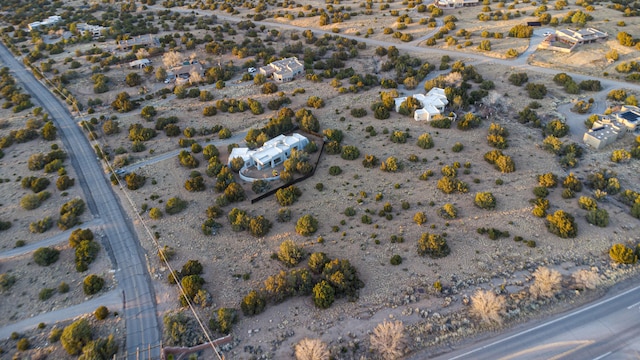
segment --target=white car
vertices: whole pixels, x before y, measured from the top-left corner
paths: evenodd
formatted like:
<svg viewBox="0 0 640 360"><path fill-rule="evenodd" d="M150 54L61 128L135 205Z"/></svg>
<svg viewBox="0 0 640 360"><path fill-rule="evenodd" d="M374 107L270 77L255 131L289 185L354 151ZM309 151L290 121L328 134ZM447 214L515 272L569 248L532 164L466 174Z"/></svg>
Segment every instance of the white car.
<svg viewBox="0 0 640 360"><path fill-rule="evenodd" d="M257 71L256 68L252 67L249 67L251 68L247 68L249 69L247 70L249 74L252 74L256 72Z"/></svg>
<svg viewBox="0 0 640 360"><path fill-rule="evenodd" d="M550 36L552 33L548 31L544 33L543 36L546 37Z"/></svg>

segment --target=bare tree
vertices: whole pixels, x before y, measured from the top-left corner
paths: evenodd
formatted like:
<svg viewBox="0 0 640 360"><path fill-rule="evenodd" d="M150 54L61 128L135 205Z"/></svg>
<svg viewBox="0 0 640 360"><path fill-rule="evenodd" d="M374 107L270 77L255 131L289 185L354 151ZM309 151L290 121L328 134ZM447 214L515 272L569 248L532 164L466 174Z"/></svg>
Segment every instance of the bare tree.
<svg viewBox="0 0 640 360"><path fill-rule="evenodd" d="M318 339L305 338L298 342L295 346L295 354L296 360L327 360L330 358L330 354L325 343Z"/></svg>
<svg viewBox="0 0 640 360"><path fill-rule="evenodd" d="M502 323L502 315L505 310L506 301L504 297L497 295L492 291L477 290L471 298L472 299L470 313L477 317L482 321L488 323L495 323L499 325Z"/></svg>
<svg viewBox="0 0 640 360"><path fill-rule="evenodd" d="M378 353L383 359L388 360L399 359L403 355L407 342L407 341L404 331L404 326L401 321L391 322L384 321L384 322L377 325L370 337L371 348Z"/></svg>
<svg viewBox="0 0 640 360"><path fill-rule="evenodd" d="M535 279L529 290L532 296L537 299L541 297L550 298L554 296L561 288L561 282L562 276L558 271L550 269L546 267L539 267L534 271L533 276Z"/></svg>
<svg viewBox="0 0 640 360"><path fill-rule="evenodd" d="M582 269L573 273L572 276L574 280L577 287L584 289L589 289L591 290L596 289L600 281L600 277L597 272L593 270Z"/></svg>
<svg viewBox="0 0 640 360"><path fill-rule="evenodd" d="M203 77L201 75L198 71L194 69L194 70L191 71L190 74L189 80L191 84L197 84L203 81Z"/></svg>
<svg viewBox="0 0 640 360"><path fill-rule="evenodd" d="M182 62L181 58L182 58L181 54L177 52L173 51L169 51L163 55L162 61L165 66L170 69L178 65Z"/></svg>
<svg viewBox="0 0 640 360"><path fill-rule="evenodd" d="M137 59L144 59L148 57L149 55L148 51L146 49L142 48L141 48L137 50L136 54L135 54Z"/></svg>

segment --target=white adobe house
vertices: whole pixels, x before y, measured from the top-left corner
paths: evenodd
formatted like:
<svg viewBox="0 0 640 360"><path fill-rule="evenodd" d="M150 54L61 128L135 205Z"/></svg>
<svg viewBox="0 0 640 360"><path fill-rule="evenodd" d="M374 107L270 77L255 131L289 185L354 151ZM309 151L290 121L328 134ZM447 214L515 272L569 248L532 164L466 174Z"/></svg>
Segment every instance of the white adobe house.
<svg viewBox="0 0 640 360"><path fill-rule="evenodd" d="M91 34L94 39L102 36L103 31L107 30L107 28L102 26L94 25L90 25L86 23L80 23L76 25L76 28L83 36L87 34Z"/></svg>
<svg viewBox="0 0 640 360"><path fill-rule="evenodd" d="M129 66L132 68L136 68L141 69L146 67L150 65L151 64L151 60L144 58L145 59L141 59L129 62Z"/></svg>
<svg viewBox="0 0 640 360"><path fill-rule="evenodd" d="M28 26L29 30L33 30L37 29L42 26L45 26L52 25L62 20L61 16L55 15L51 16L48 17L48 18L41 21L36 21L28 24Z"/></svg>
<svg viewBox="0 0 640 360"><path fill-rule="evenodd" d="M288 82L293 80L296 76L301 75L304 71L304 64L299 61L296 57L291 57L276 61L259 68L259 72L267 77L272 76L275 81L280 82Z"/></svg>
<svg viewBox="0 0 640 360"><path fill-rule="evenodd" d="M284 162L291 154L292 149L302 150L310 142L306 137L294 132L291 136L286 136L282 134L264 143L262 147L254 150L247 148L233 148L228 159L228 166L230 166L233 159L240 157L244 160L244 167L248 167L255 166L259 171L268 166L272 168Z"/></svg>
<svg viewBox="0 0 640 360"><path fill-rule="evenodd" d="M480 0L436 0L435 3L436 6L442 9L451 9L471 6L475 6L480 4Z"/></svg>
<svg viewBox="0 0 640 360"><path fill-rule="evenodd" d="M411 96L418 101L422 107L421 109L416 109L414 113L414 120L419 121L424 121L422 120L430 121L434 116L439 115L444 111L444 109L448 102L444 89L433 87L426 95L420 94L415 94ZM394 98L396 112L399 112L401 104L406 101L407 97Z"/></svg>
<svg viewBox="0 0 640 360"><path fill-rule="evenodd" d="M623 105L621 110L610 114L600 116L599 120L595 121L591 129L586 132L583 137L583 142L588 145L598 150L601 149L623 137L627 131L632 132L639 129L640 121L640 108L635 106Z"/></svg>

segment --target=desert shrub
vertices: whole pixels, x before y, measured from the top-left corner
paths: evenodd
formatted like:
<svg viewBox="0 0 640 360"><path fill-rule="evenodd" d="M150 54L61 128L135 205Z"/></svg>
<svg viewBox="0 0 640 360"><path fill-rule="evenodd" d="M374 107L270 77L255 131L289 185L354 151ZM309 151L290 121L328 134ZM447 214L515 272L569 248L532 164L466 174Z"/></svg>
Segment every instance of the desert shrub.
<svg viewBox="0 0 640 360"><path fill-rule="evenodd" d="M637 260L638 256L634 253L633 249L627 247L623 244L614 244L609 251L609 255L612 260L618 263L625 264L634 264Z"/></svg>
<svg viewBox="0 0 640 360"><path fill-rule="evenodd" d="M109 309L105 306L99 306L94 312L94 316L99 320L103 320L107 318L109 315Z"/></svg>
<svg viewBox="0 0 640 360"><path fill-rule="evenodd" d="M413 220L416 224L421 225L427 222L427 217L425 213L423 212L418 212L414 215Z"/></svg>
<svg viewBox="0 0 640 360"><path fill-rule="evenodd" d="M397 255L393 255L390 259L390 264L393 265L400 265L402 262L402 258L401 256L396 254Z"/></svg>
<svg viewBox="0 0 640 360"><path fill-rule="evenodd" d="M42 203L41 198L37 195L39 194L27 194L22 197L20 201L20 205L23 209L28 210L32 210L38 208L41 204Z"/></svg>
<svg viewBox="0 0 640 360"><path fill-rule="evenodd" d="M604 209L592 209L587 213L586 218L587 222L600 227L604 227L608 226L609 222L609 216L608 212Z"/></svg>
<svg viewBox="0 0 640 360"><path fill-rule="evenodd" d="M373 168L377 166L378 166L379 162L378 158L375 156L367 153L362 161L363 166L366 168Z"/></svg>
<svg viewBox="0 0 640 360"><path fill-rule="evenodd" d="M447 203L441 207L438 212L439 216L445 219L456 219L457 217L457 210L456 208L453 204Z"/></svg>
<svg viewBox="0 0 640 360"><path fill-rule="evenodd" d="M556 175L552 173L544 173L546 174L538 175L537 178L540 187L551 188L556 187L557 183L557 179L558 180Z"/></svg>
<svg viewBox="0 0 640 360"><path fill-rule="evenodd" d="M628 151L624 149L617 149L612 152L611 157L611 161L615 162L616 163L621 163L628 162L631 158L631 153Z"/></svg>
<svg viewBox="0 0 640 360"><path fill-rule="evenodd" d="M241 310L245 316L251 316L259 314L264 311L266 304L266 300L264 299L264 295L254 290L252 290L244 297L241 303Z"/></svg>
<svg viewBox="0 0 640 360"><path fill-rule="evenodd" d="M433 140L430 134L428 133L423 133L418 137L417 144L420 148L425 149L429 149L433 147L434 145Z"/></svg>
<svg viewBox="0 0 640 360"><path fill-rule="evenodd" d="M567 135L569 131L569 125L562 121L557 119L555 119L546 124L544 131L544 135L552 135L558 138L563 137Z"/></svg>
<svg viewBox="0 0 640 360"><path fill-rule="evenodd" d="M367 114L367 113L366 109L362 108L352 108L350 112L352 116L356 118L360 118L366 116Z"/></svg>
<svg viewBox="0 0 640 360"><path fill-rule="evenodd" d="M534 281L529 290L531 295L535 298L552 298L561 288L561 284L562 276L558 271L544 267L539 267L533 272Z"/></svg>
<svg viewBox="0 0 640 360"><path fill-rule="evenodd" d="M496 200L492 193L488 192L478 192L475 196L474 204L479 207L483 209L491 210L495 208L496 204Z"/></svg>
<svg viewBox="0 0 640 360"><path fill-rule="evenodd" d="M22 338L17 342L16 346L17 350L21 351L25 351L28 350L31 345L28 338Z"/></svg>
<svg viewBox="0 0 640 360"><path fill-rule="evenodd" d="M53 225L53 221L50 216L49 218L48 216L40 220L30 223L29 228L30 232L33 233L43 233L50 229Z"/></svg>
<svg viewBox="0 0 640 360"><path fill-rule="evenodd" d="M56 186L58 190L63 191L67 190L69 188L74 185L75 181L75 179L73 179L66 175L63 175L58 178L56 182Z"/></svg>
<svg viewBox="0 0 640 360"><path fill-rule="evenodd" d="M552 215L547 215L546 222L547 229L552 233L562 238L573 238L577 236L577 225L574 218L571 214L567 213L562 210L558 210Z"/></svg>
<svg viewBox="0 0 640 360"><path fill-rule="evenodd" d="M402 165L396 157L391 156L384 160L386 161L381 163L380 168L382 171L389 172L397 172L401 170L402 169Z"/></svg>
<svg viewBox="0 0 640 360"><path fill-rule="evenodd" d="M186 201L178 197L175 197L168 199L165 205L165 212L170 215L173 215L179 213L184 210L187 206L188 205Z"/></svg>
<svg viewBox="0 0 640 360"><path fill-rule="evenodd" d="M297 265L300 261L304 259L305 255L304 251L294 242L291 240L284 240L280 245L277 255L278 260L288 267L293 267Z"/></svg>
<svg viewBox="0 0 640 360"><path fill-rule="evenodd" d="M494 323L498 325L502 323L502 316L506 307L506 302L504 296L496 295L494 291L481 290L477 290L471 298L471 304L470 313L481 320L481 321L489 324Z"/></svg>
<svg viewBox="0 0 640 360"><path fill-rule="evenodd" d="M540 84L528 83L525 88L527 91L530 98L535 99L543 99L547 92L546 86L544 84Z"/></svg>
<svg viewBox="0 0 640 360"><path fill-rule="evenodd" d="M155 207L154 207L149 210L149 217L154 220L156 220L161 219L163 215L162 211L159 208Z"/></svg>
<svg viewBox="0 0 640 360"><path fill-rule="evenodd" d="M549 195L549 191L546 187L540 186L536 187L534 187L533 192L534 195L538 198L545 198Z"/></svg>
<svg viewBox="0 0 640 360"><path fill-rule="evenodd" d="M389 322L385 321L377 325L370 336L371 349L381 356L382 359L400 359L404 354L405 349L408 343L403 323L401 321Z"/></svg>
<svg viewBox="0 0 640 360"><path fill-rule="evenodd" d="M76 270L80 272L86 271L91 263L94 261L100 249L100 247L98 243L92 240L82 240L75 248L75 260Z"/></svg>
<svg viewBox="0 0 640 360"><path fill-rule="evenodd" d="M596 289L600 282L600 277L597 272L593 270L582 269L577 271L572 274L576 287L580 289L592 289L590 290Z"/></svg>
<svg viewBox="0 0 640 360"><path fill-rule="evenodd" d="M296 224L296 228L295 229L298 234L305 236L309 236L316 232L318 227L318 221L311 215L307 214L299 218Z"/></svg>
<svg viewBox="0 0 640 360"><path fill-rule="evenodd" d="M321 252L315 252L310 255L307 264L311 272L315 274L321 274L326 264L330 262L330 260L325 253Z"/></svg>
<svg viewBox="0 0 640 360"><path fill-rule="evenodd" d="M410 135L406 132L397 130L395 130L391 132L390 138L391 142L396 143L406 143L407 139Z"/></svg>
<svg viewBox="0 0 640 360"><path fill-rule="evenodd" d="M422 256L428 255L433 258L439 258L446 257L450 253L450 249L444 237L440 235L427 233L423 233L418 241L418 254Z"/></svg>
<svg viewBox="0 0 640 360"><path fill-rule="evenodd" d="M443 118L436 118L429 122L432 127L440 129L449 129L451 126L452 121L450 118L446 117L441 117Z"/></svg>
<svg viewBox="0 0 640 360"><path fill-rule="evenodd" d="M103 287L105 282L104 279L97 275L91 274L86 277L83 281L83 290L86 295L91 295L95 294L100 291Z"/></svg>
<svg viewBox="0 0 640 360"><path fill-rule="evenodd" d="M517 86L521 86L522 85L528 81L528 77L527 73L514 73L510 75L508 79L510 83Z"/></svg>
<svg viewBox="0 0 640 360"><path fill-rule="evenodd" d="M42 247L38 249L33 253L33 258L36 263L41 266L48 266L54 263L59 259L60 251L54 248L48 247Z"/></svg>
<svg viewBox="0 0 640 360"><path fill-rule="evenodd" d="M569 189L575 192L580 192L582 189L582 182L572 173L571 172L568 176L563 179L562 187L568 189Z"/></svg>
<svg viewBox="0 0 640 360"><path fill-rule="evenodd" d="M214 315L210 320L209 324L210 328L219 332L223 334L228 334L231 332L233 324L237 322L238 318L236 309L228 308L220 308Z"/></svg>
<svg viewBox="0 0 640 360"><path fill-rule="evenodd" d="M357 147L350 145L346 145L342 147L341 153L341 157L346 160L354 160L358 158L360 154L360 153Z"/></svg>
<svg viewBox="0 0 640 360"><path fill-rule="evenodd" d="M457 128L460 130L467 130L476 128L480 126L481 122L481 121L480 117L469 112L470 113L467 113L463 116L457 122Z"/></svg>
<svg viewBox="0 0 640 360"><path fill-rule="evenodd" d="M55 291L55 289L49 288L45 288L40 291L38 296L40 301L45 301L52 297Z"/></svg>
<svg viewBox="0 0 640 360"><path fill-rule="evenodd" d="M80 353L85 345L86 345L92 340L92 330L89 322L85 319L79 319L63 329L60 338L61 344L68 354L72 355L76 355Z"/></svg>
<svg viewBox="0 0 640 360"><path fill-rule="evenodd" d="M312 290L312 296L315 306L319 308L324 309L329 308L335 300L335 290L326 280L322 280L314 286Z"/></svg>
<svg viewBox="0 0 640 360"><path fill-rule="evenodd" d="M590 197L585 196L581 196L578 200L578 204L580 208L586 210L591 211L597 209L597 204L596 200Z"/></svg>
<svg viewBox="0 0 640 360"><path fill-rule="evenodd" d="M457 153L458 152L462 151L464 147L460 142L457 142L453 145L452 150L452 151Z"/></svg>
<svg viewBox="0 0 640 360"><path fill-rule="evenodd" d="M278 202L281 206L287 206L291 205L296 202L298 198L303 194L296 186L292 185L285 188L278 189L276 192L276 198Z"/></svg>

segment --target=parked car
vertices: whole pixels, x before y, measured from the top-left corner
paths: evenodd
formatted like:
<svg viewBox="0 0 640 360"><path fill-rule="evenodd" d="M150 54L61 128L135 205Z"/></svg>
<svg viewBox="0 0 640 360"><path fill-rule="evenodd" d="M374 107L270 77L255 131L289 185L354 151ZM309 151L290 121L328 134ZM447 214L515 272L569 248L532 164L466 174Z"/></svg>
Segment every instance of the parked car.
<svg viewBox="0 0 640 360"><path fill-rule="evenodd" d="M544 33L543 36L546 37L550 36L552 33L548 31Z"/></svg>
<svg viewBox="0 0 640 360"><path fill-rule="evenodd" d="M257 71L256 68L252 67L249 67L251 68L247 68L249 69L247 70L249 74L252 74L256 72Z"/></svg>

